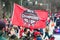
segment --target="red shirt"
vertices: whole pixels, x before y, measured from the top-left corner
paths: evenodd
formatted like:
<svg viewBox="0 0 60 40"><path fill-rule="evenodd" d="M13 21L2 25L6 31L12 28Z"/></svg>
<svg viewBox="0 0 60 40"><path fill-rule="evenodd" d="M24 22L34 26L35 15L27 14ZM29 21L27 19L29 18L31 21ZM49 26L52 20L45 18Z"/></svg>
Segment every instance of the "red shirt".
<svg viewBox="0 0 60 40"><path fill-rule="evenodd" d="M21 29L19 34L20 38L22 37L22 33L25 31L22 29Z"/></svg>

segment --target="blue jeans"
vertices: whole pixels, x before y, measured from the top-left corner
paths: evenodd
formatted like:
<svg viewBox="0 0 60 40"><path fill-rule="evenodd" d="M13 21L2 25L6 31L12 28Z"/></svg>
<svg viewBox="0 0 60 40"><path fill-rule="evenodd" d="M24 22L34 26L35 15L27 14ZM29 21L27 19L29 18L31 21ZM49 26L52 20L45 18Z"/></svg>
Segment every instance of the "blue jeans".
<svg viewBox="0 0 60 40"><path fill-rule="evenodd" d="M43 39L39 36L38 38L37 36L37 40L41 40Z"/></svg>

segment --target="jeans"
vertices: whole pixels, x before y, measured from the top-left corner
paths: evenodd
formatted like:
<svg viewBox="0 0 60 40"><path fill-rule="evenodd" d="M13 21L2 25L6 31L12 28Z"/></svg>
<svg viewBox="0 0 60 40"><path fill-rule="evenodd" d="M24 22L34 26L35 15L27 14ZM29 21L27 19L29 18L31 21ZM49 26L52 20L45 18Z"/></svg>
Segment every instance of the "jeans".
<svg viewBox="0 0 60 40"><path fill-rule="evenodd" d="M46 31L45 33L44 40L46 36L49 38L51 37L49 35Z"/></svg>
<svg viewBox="0 0 60 40"><path fill-rule="evenodd" d="M43 39L39 36L38 38L37 36L37 40L41 40Z"/></svg>

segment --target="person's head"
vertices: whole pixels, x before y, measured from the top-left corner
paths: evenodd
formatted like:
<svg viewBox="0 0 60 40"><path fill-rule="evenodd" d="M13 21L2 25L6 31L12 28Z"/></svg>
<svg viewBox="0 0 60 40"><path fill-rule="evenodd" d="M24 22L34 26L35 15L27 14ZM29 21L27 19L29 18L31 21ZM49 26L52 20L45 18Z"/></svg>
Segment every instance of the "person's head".
<svg viewBox="0 0 60 40"><path fill-rule="evenodd" d="M6 25L5 22L0 20L0 30L3 30L3 27L4 29Z"/></svg>
<svg viewBox="0 0 60 40"><path fill-rule="evenodd" d="M28 28L25 28L24 31L25 34L27 34L29 30Z"/></svg>

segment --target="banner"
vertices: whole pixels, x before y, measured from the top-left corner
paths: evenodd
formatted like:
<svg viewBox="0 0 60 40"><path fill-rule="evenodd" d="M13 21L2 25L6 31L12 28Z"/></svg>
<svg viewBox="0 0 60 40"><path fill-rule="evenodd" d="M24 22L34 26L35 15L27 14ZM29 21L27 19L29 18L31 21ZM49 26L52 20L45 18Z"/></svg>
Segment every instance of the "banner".
<svg viewBox="0 0 60 40"><path fill-rule="evenodd" d="M25 27L32 28L30 27L35 28L45 28L46 26L46 21L48 16L48 12L43 10L32 10L25 8L24 7L17 4L14 4L13 15L12 16L12 20L11 21L13 25L24 26Z"/></svg>

